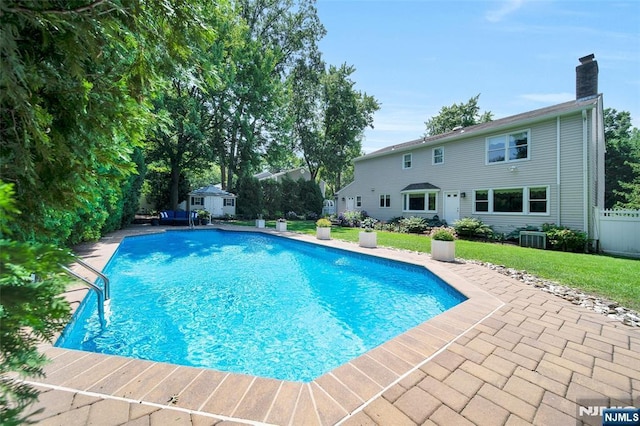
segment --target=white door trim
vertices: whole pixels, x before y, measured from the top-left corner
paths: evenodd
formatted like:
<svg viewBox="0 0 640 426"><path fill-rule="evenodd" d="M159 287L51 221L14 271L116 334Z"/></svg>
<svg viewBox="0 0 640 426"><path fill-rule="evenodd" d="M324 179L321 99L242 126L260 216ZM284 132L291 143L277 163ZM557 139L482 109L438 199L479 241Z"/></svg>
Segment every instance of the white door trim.
<svg viewBox="0 0 640 426"><path fill-rule="evenodd" d="M445 220L450 227L455 221L460 219L460 193L459 189L454 191L443 191L443 220Z"/></svg>

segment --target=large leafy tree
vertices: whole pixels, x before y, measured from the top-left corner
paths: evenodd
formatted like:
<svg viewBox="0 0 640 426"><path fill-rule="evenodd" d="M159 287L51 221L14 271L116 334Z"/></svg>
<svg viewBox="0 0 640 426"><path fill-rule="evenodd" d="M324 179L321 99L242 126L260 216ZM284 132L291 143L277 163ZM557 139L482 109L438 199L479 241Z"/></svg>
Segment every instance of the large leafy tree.
<svg viewBox="0 0 640 426"><path fill-rule="evenodd" d="M148 160L164 166L168 171L169 202L168 207L176 211L178 203L182 201L179 190L181 179L185 171L207 166L212 156L206 133L209 126L210 117L199 88L177 78L172 81L172 86L154 100L154 109L157 120L149 136L149 142L147 146Z"/></svg>
<svg viewBox="0 0 640 426"><path fill-rule="evenodd" d="M23 212L12 225L18 238L66 242L73 231L83 233L83 223L99 229L106 219L104 212L106 200L114 196L123 197L123 183L136 168L131 156L135 147L141 145L150 115L146 99L178 64L188 60L194 52L193 46L211 39L214 33L203 18L211 4L187 0L163 3L145 0L120 1L116 0L44 0L36 2L25 0L5 0L0 5L0 176L15 184L16 201ZM107 198L102 188L109 188Z"/></svg>
<svg viewBox="0 0 640 426"><path fill-rule="evenodd" d="M294 123L292 129L292 137L294 149L301 154L314 180L322 170L323 179L328 181L333 189L341 188L343 174L349 167L353 159L361 154L364 129L373 125L373 115L380 107L375 98L357 90L351 76L355 71L355 67L344 64L338 67L332 66L327 70L321 62L304 62L300 61L293 71L289 82L290 102L290 114Z"/></svg>
<svg viewBox="0 0 640 426"><path fill-rule="evenodd" d="M469 99L468 103L460 103L442 107L437 115L432 117L425 122L426 128L426 136L432 136L448 132L459 126L466 127L473 125L491 121L493 117L491 111L486 111L480 114L480 108L478 102L480 94Z"/></svg>
<svg viewBox="0 0 640 426"><path fill-rule="evenodd" d="M630 112L624 111L619 112L611 108L607 108L604 113L606 150L605 157L605 208L622 207L627 207L627 196L633 193L633 186L628 186L638 180L639 176L636 164L640 163L640 139L637 128L632 129Z"/></svg>
<svg viewBox="0 0 640 426"><path fill-rule="evenodd" d="M362 154L362 139L365 127L373 127L373 114L381 107L375 98L355 89L355 83L350 76L355 72L355 67L344 64L338 67L332 65L323 78L323 129L325 144L322 155L326 179L336 190L342 187L342 172L351 164L352 160Z"/></svg>
<svg viewBox="0 0 640 426"><path fill-rule="evenodd" d="M231 188L235 178L250 176L261 162L262 157L272 158L283 163L287 162L285 150L274 146L284 143L284 130L290 123L283 111L285 96L283 82L295 60L317 54L317 42L324 34L324 29L320 23L312 0L277 0L266 2L258 0L240 0L237 4L241 20L240 25L233 28L233 35L216 49L223 54L224 64L221 73L222 86L211 93L210 102L214 118L212 122L212 145L221 170L223 188Z"/></svg>

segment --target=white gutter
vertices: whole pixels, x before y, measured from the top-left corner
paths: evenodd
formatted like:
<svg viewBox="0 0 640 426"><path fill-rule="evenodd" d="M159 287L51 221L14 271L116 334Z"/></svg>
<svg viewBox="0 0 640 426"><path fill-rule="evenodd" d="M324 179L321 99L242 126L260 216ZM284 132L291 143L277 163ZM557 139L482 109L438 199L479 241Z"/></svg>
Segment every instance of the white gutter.
<svg viewBox="0 0 640 426"><path fill-rule="evenodd" d="M583 229L588 235L590 234L588 226L589 204L588 172L588 138L587 133L588 129L587 122L587 111L583 109L582 111L583 129Z"/></svg>
<svg viewBox="0 0 640 426"><path fill-rule="evenodd" d="M557 121L556 138L557 158L556 171L557 181L556 179L557 191L557 226L562 226L561 221L561 121L559 115L556 120Z"/></svg>

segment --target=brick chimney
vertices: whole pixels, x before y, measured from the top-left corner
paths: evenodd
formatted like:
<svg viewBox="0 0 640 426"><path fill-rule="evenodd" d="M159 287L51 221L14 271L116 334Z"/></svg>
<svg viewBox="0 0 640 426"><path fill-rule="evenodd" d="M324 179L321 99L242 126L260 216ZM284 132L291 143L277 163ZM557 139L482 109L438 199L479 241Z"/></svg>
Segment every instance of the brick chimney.
<svg viewBox="0 0 640 426"><path fill-rule="evenodd" d="M576 99L578 100L589 97L594 96L598 94L598 66L597 61L594 60L595 54L591 54L578 59L581 64L576 67Z"/></svg>

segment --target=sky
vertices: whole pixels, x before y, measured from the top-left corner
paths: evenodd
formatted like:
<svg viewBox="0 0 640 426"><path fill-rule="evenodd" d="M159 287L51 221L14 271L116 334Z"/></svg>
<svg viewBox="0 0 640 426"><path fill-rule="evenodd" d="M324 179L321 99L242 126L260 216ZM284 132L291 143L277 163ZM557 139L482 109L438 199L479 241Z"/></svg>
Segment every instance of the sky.
<svg viewBox="0 0 640 426"><path fill-rule="evenodd" d="M599 67L599 92L603 94L604 107L630 112L633 126L640 128L640 1L592 0L500 0L496 1L450 0L317 0L316 7L327 34L319 43L326 64L337 65L347 63L357 70L352 76L356 89L375 97L382 106L374 115L374 129L365 130L363 152L369 153L383 147L416 139L425 135L425 121L438 114L442 107L462 103L479 94L480 112L492 111L494 120L575 99L575 69L579 64L579 58L593 53Z"/></svg>

